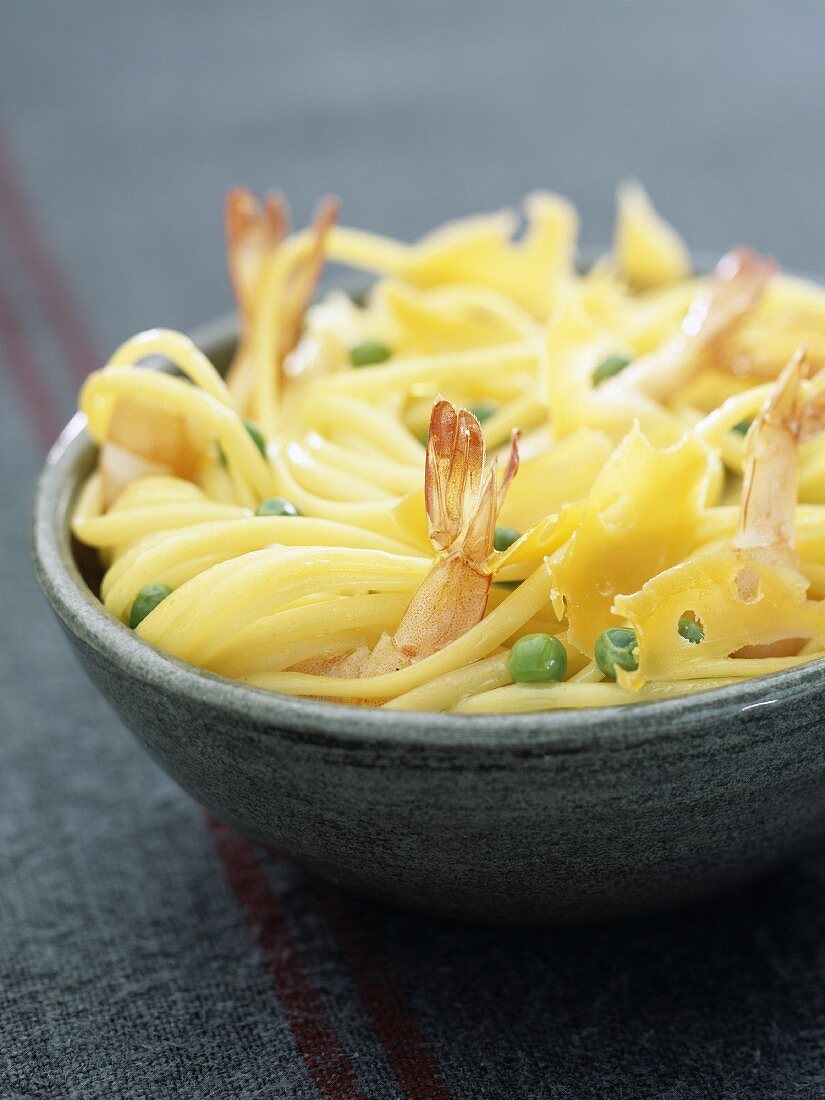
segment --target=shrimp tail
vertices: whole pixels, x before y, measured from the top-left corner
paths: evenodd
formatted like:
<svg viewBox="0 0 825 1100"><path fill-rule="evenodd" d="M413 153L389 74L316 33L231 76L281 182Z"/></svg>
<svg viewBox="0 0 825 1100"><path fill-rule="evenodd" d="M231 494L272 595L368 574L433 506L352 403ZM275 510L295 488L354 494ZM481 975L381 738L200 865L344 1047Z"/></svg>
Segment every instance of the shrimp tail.
<svg viewBox="0 0 825 1100"><path fill-rule="evenodd" d="M697 295L685 321L685 331L689 333L692 328L701 331L705 347L724 339L756 305L764 293L769 281L778 272L778 264L772 257L762 256L747 248L739 247L728 251L719 261L709 281L706 295Z"/></svg>
<svg viewBox="0 0 825 1100"><path fill-rule="evenodd" d="M430 419L425 468L425 501L430 539L437 552L450 553L461 545L465 537L473 509L478 499L485 457L485 446L482 432L477 420L468 410L460 409L440 397L434 404Z"/></svg>
<svg viewBox="0 0 825 1100"><path fill-rule="evenodd" d="M810 373L806 349L800 348L786 365L746 436L746 461L739 526L733 545L743 563L735 578L739 598L748 603L758 597L759 577L751 562L799 571L800 561L795 546L795 513L797 498L798 447L800 443L817 435L825 428L825 370L819 370L805 392L802 385ZM808 639L793 637L765 644L746 645L733 653L734 657L772 657L795 656Z"/></svg>
<svg viewBox="0 0 825 1100"><path fill-rule="evenodd" d="M714 271L692 300L679 331L659 348L638 359L605 385L605 392L633 390L655 400L664 400L690 381L712 351L724 343L757 304L778 267L772 258L760 256L747 248L736 248L725 254L718 263Z"/></svg>
<svg viewBox="0 0 825 1100"><path fill-rule="evenodd" d="M504 477L499 481L495 461L484 481L485 445L479 421L468 411L438 397L431 413L425 465L425 503L431 541L439 556L412 597L394 634L383 634L372 651L361 649L347 656L301 666L303 670L337 676L350 675L369 677L397 670L430 656L467 632L484 617L492 576L487 565L494 550L495 524L509 486L517 472L519 461L519 432L514 429Z"/></svg>
<svg viewBox="0 0 825 1100"><path fill-rule="evenodd" d="M275 191L268 192L262 205L248 188L235 187L228 192L225 201L224 214L228 269L239 311L245 321L251 317L256 285L266 257L285 238L289 223L288 207L284 196Z"/></svg>
<svg viewBox="0 0 825 1100"><path fill-rule="evenodd" d="M511 438L511 445L504 475L500 482L497 477L498 457L494 460L474 513L470 520L463 548L464 557L468 562L482 565L488 561L493 551L496 522L500 514L507 491L518 469L519 463L519 446L520 432L514 428Z"/></svg>
<svg viewBox="0 0 825 1100"><path fill-rule="evenodd" d="M240 329L237 350L225 379L239 411L249 411L254 381L250 350L255 322L258 292L266 259L283 241L289 227L289 210L285 199L280 193L273 191L268 193L262 206L252 192L245 188L237 187L230 190L226 196L224 214L227 249L227 264L240 319Z"/></svg>
<svg viewBox="0 0 825 1100"><path fill-rule="evenodd" d="M482 486L486 449L480 425L471 413L439 397L432 410L425 468L425 500L430 536L438 556L427 576L414 594L393 637L384 635L363 667L362 675L372 675L399 668L429 656L463 635L484 617L492 577L487 564L494 550L495 523L509 485L518 469L518 431L514 431L505 476L499 485L495 462Z"/></svg>
<svg viewBox="0 0 825 1100"><path fill-rule="evenodd" d="M296 264L287 285L283 305L281 346L280 351L281 361L296 345L300 337L304 314L312 299L324 265L326 238L336 223L340 212L340 202L335 196L326 196L319 204L315 212L312 229L313 237L311 249Z"/></svg>
<svg viewBox="0 0 825 1100"><path fill-rule="evenodd" d="M825 429L825 368L818 371L812 378L810 391L800 409L798 437L800 443L813 439L822 433Z"/></svg>
<svg viewBox="0 0 825 1100"><path fill-rule="evenodd" d="M495 525L508 488L517 471L519 462L519 432L514 430L505 474L499 485L495 460L481 489L485 457L484 438L478 421L468 410L459 408L440 397L435 403L431 414L425 469L425 500L430 538L436 550L447 555L458 554L470 564L482 570L493 549Z"/></svg>
<svg viewBox="0 0 825 1100"><path fill-rule="evenodd" d="M254 384L254 373L250 350L256 321L264 310L276 310L278 316L276 358L275 368L283 382L284 360L297 344L301 334L304 314L314 294L324 263L326 237L337 220L340 205L337 199L329 196L322 200L315 213L310 246L299 250L287 260L281 292L275 301L262 301L264 270L269 259L284 246L289 227L289 211L285 198L277 191L268 192L262 205L252 192L244 188L234 188L228 193L225 203L225 219L228 267L241 321L238 349L227 376L227 382L240 411L248 411Z"/></svg>
<svg viewBox="0 0 825 1100"><path fill-rule="evenodd" d="M807 422L809 431L813 431L814 422L825 423L821 402L812 397L803 402L801 388L808 371L806 351L800 348L781 373L775 386L749 429L746 439L746 461L738 530L733 546L745 557L794 567L798 564L794 546L794 534L798 446Z"/></svg>

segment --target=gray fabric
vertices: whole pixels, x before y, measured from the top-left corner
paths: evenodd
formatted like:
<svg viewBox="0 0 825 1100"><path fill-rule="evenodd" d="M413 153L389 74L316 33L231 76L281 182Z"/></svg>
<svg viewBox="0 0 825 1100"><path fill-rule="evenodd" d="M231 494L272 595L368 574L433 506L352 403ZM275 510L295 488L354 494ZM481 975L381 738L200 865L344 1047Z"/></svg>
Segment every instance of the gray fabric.
<svg viewBox="0 0 825 1100"><path fill-rule="evenodd" d="M41 450L26 417L36 401L68 416L77 379L55 320L61 309L20 259L18 214L7 196L0 232L0 281L48 392L42 400L15 375L6 316L0 408L3 634L0 655L0 1096L311 1097L322 1095L501 1097L814 1097L825 1092L825 863L819 859L690 912L601 928L521 933L451 925L390 911L316 888L298 871L268 856L263 865L283 912L268 949L229 883L200 810L142 754L77 670L30 577L25 555L27 508ZM232 182L282 186L302 219L323 190L342 195L346 221L411 237L448 216L511 203L533 187L553 186L579 201L588 242L604 241L610 229L610 193L617 179L636 173L696 246L717 251L740 240L777 252L789 266L821 271L825 208L818 199L825 166L821 49L825 16L819 3L388 3L102 3L6 0L0 18L0 93L7 136L27 201L100 352L150 323L188 327L228 308L219 216L222 193ZM301 1019L281 972L297 962L315 994L308 1015L325 1015L342 1051L324 1075L300 1045Z"/></svg>

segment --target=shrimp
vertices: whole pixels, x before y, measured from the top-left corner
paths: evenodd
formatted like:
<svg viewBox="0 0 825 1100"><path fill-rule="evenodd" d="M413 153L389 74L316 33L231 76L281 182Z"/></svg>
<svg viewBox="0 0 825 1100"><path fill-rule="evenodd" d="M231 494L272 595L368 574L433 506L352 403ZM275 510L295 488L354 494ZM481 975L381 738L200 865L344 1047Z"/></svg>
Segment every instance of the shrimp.
<svg viewBox="0 0 825 1100"><path fill-rule="evenodd" d="M370 677L402 669L440 650L481 621L485 612L492 575L488 565L492 556L496 522L508 488L518 470L518 431L514 429L506 470L499 485L496 459L482 485L486 449L480 425L473 414L440 398L434 404L430 421L425 470L425 500L430 538L437 553L436 561L414 594L393 636L384 633L373 650L363 647L345 657L300 666L302 671L349 677Z"/></svg>
<svg viewBox="0 0 825 1100"><path fill-rule="evenodd" d="M721 345L736 329L761 298L770 279L778 271L774 259L759 256L746 248L737 248L725 254L706 283L695 295L678 332L656 350L638 359L622 372L601 387L605 395L631 390L654 400L661 400L688 382L701 366L707 354Z"/></svg>
<svg viewBox="0 0 825 1100"><path fill-rule="evenodd" d="M803 395L802 384L808 373L806 351L799 350L784 369L749 430L746 439L746 461L738 527L732 546L744 563L735 580L740 596L743 600L754 599L759 579L747 563L755 562L799 571L800 561L795 546L795 512L797 501L797 473L799 444L819 434L825 426L825 370L819 371L812 381L809 392ZM746 648L737 655L766 656L788 655L786 643L779 642L767 653L764 646ZM784 648L782 653L776 652L776 645Z"/></svg>
<svg viewBox="0 0 825 1100"><path fill-rule="evenodd" d="M800 562L795 546L795 512L797 501L797 473L799 444L819 434L825 426L825 370L818 372L807 395L803 397L801 387L809 371L805 349L800 349L785 367L749 430L746 439L746 461L738 529L732 545L744 564L736 576L736 588L741 599L748 601L757 598L759 575L747 564L756 562L799 572ZM743 646L731 655L740 658L795 656L806 642L805 638L789 638L766 644Z"/></svg>
<svg viewBox="0 0 825 1100"><path fill-rule="evenodd" d="M228 265L240 316L240 333L238 347L226 380L240 412L248 412L254 386L252 356L253 334L263 310L268 308L278 311L278 338L274 367L280 374L283 370L284 361L299 341L304 313L312 298L323 266L325 238L337 219L339 205L336 199L329 197L322 200L315 214L311 248L297 252L288 270L280 301L262 301L266 262L283 246L289 225L289 212L284 198L279 192L269 192L261 206L250 190L234 187L226 196L225 213Z"/></svg>
<svg viewBox="0 0 825 1100"><path fill-rule="evenodd" d="M547 348L548 386L551 416L557 435L566 435L579 426L602 429L617 445L637 419L646 436L657 446L671 446L684 436L684 419L665 405L708 362L710 350L718 350L758 301L776 268L774 262L741 248L724 255L715 270L695 294L678 331L655 350L636 359L613 377L598 381L596 363L607 350L604 337L574 300L563 307L548 326Z"/></svg>
<svg viewBox="0 0 825 1100"><path fill-rule="evenodd" d="M612 613L630 623L638 640L638 669L618 675L621 684L634 691L650 680L729 674L740 675L740 659L763 660L773 671L796 659L809 641L825 647L825 602L808 597L809 584L795 539L796 483L799 445L825 429L825 369L808 381L807 354L799 351L784 369L746 435L746 464L737 531L729 545L691 556L648 580L638 592L614 598ZM700 642L686 637L677 626L687 616L699 625Z"/></svg>

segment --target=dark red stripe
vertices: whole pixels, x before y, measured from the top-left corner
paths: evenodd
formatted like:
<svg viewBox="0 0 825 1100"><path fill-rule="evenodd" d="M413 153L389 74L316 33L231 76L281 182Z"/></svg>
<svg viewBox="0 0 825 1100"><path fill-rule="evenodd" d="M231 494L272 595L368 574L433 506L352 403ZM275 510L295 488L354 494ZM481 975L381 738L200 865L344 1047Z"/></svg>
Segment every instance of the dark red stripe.
<svg viewBox="0 0 825 1100"><path fill-rule="evenodd" d="M58 336L74 380L79 383L98 363L96 352L88 329L81 316L76 300L45 243L27 202L15 168L8 141L0 130L0 211L8 237L23 269L27 272L39 294L42 306Z"/></svg>
<svg viewBox="0 0 825 1100"><path fill-rule="evenodd" d="M261 852L256 846L230 829L211 814L206 814L206 820L231 887L242 908L248 925L255 935L266 967L308 1070L318 1088L325 1096L342 1100L366 1100L366 1096L358 1085L350 1062L340 1043L321 999L302 966L298 947L290 932L280 903L269 882L261 863Z"/></svg>
<svg viewBox="0 0 825 1100"><path fill-rule="evenodd" d="M40 373L39 364L31 348L23 325L18 316L11 298L0 281L0 345L12 384L19 394L42 449L47 450L56 439L62 425L53 396Z"/></svg>
<svg viewBox="0 0 825 1100"><path fill-rule="evenodd" d="M415 1020L406 1007L402 994L368 933L364 920L356 911L353 901L341 891L319 881L315 891L328 925L334 936L343 961L353 978L358 992L379 1041L384 1049L405 1097L411 1100L448 1100L450 1094Z"/></svg>

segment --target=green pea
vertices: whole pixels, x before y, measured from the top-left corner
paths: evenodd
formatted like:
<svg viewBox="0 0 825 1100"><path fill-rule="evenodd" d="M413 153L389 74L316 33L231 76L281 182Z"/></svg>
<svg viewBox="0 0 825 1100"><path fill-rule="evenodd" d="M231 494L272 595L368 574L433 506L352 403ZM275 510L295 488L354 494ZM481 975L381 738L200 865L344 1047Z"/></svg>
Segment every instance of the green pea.
<svg viewBox="0 0 825 1100"><path fill-rule="evenodd" d="M524 683L558 681L563 680L567 669L567 655L564 645L553 635L538 633L519 638L511 649L508 660L509 671L514 683Z"/></svg>
<svg viewBox="0 0 825 1100"><path fill-rule="evenodd" d="M638 661L634 651L637 646L637 639L635 633L631 628L621 627L612 627L602 632L596 640L595 649L595 660L602 673L611 679L616 680L616 669L620 668L626 671L635 671L638 667Z"/></svg>
<svg viewBox="0 0 825 1100"><path fill-rule="evenodd" d="M495 527L494 538L494 549L497 551L503 551L507 549L517 541L521 536L520 532L512 528L504 526Z"/></svg>
<svg viewBox="0 0 825 1100"><path fill-rule="evenodd" d="M252 421L244 420L244 425L250 437L255 444L262 456L267 459L267 453L266 442L258 427ZM217 445L219 461L224 469L228 468L228 461L225 453L219 442Z"/></svg>
<svg viewBox="0 0 825 1100"><path fill-rule="evenodd" d="M683 616L678 619L678 634L692 644L699 644L704 638L704 630L700 623L689 617Z"/></svg>
<svg viewBox="0 0 825 1100"><path fill-rule="evenodd" d="M744 420L734 425L732 430L737 433L743 436L746 435L750 428L752 421L750 420Z"/></svg>
<svg viewBox="0 0 825 1100"><path fill-rule="evenodd" d="M349 353L350 361L353 367L362 367L380 364L391 358L392 353L390 348L381 342L374 340L366 340L352 347Z"/></svg>
<svg viewBox="0 0 825 1100"><path fill-rule="evenodd" d="M618 374L622 371L630 364L631 360L625 356L619 355L611 355L604 359L595 369L592 377L594 385L598 385L603 381Z"/></svg>
<svg viewBox="0 0 825 1100"><path fill-rule="evenodd" d="M263 457L267 459L267 451L266 442L263 435L257 426L252 422L248 420L244 420L245 427L249 435Z"/></svg>
<svg viewBox="0 0 825 1100"><path fill-rule="evenodd" d="M130 628L135 629L172 591L171 587L165 584L152 582L142 587L137 594L131 606L129 622Z"/></svg>
<svg viewBox="0 0 825 1100"><path fill-rule="evenodd" d="M493 417L497 410L497 406L490 402L480 402L480 403L468 406L468 409L480 424L482 424Z"/></svg>
<svg viewBox="0 0 825 1100"><path fill-rule="evenodd" d="M274 497L266 499L256 508L256 516L268 517L275 516L298 516L300 513L296 506L286 499L281 497Z"/></svg>

